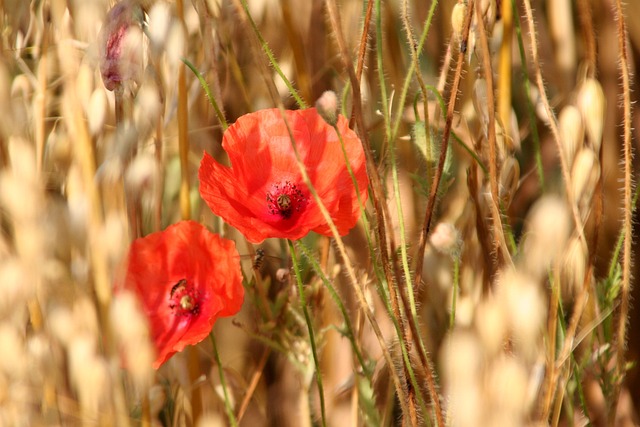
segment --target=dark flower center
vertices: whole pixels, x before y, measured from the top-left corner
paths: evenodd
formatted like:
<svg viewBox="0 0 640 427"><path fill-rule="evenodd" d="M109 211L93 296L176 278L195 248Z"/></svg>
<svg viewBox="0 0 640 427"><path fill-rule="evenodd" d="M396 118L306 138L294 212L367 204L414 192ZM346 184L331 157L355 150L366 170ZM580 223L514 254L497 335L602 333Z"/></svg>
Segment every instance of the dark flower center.
<svg viewBox="0 0 640 427"><path fill-rule="evenodd" d="M266 199L268 206L269 213L279 215L284 219L289 219L293 213L303 210L306 206L308 201L300 189L294 184L289 181L282 183L274 184L271 191L266 193Z"/></svg>
<svg viewBox="0 0 640 427"><path fill-rule="evenodd" d="M199 311L198 292L188 283L186 279L182 279L175 284L174 284L170 291L170 297L169 306L175 315L197 315Z"/></svg>

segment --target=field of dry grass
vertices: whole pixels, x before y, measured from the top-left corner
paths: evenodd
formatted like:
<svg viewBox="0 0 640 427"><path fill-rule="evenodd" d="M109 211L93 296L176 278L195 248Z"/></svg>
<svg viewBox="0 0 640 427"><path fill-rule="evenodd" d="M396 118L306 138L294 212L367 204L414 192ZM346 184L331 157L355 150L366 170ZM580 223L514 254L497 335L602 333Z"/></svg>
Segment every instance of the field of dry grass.
<svg viewBox="0 0 640 427"><path fill-rule="evenodd" d="M0 0L0 330L0 426L503 426L640 425L640 322L637 249L636 187L639 116L634 107L639 91L635 70L640 66L640 2L631 0L381 0ZM286 176L260 193L272 176Z"/></svg>

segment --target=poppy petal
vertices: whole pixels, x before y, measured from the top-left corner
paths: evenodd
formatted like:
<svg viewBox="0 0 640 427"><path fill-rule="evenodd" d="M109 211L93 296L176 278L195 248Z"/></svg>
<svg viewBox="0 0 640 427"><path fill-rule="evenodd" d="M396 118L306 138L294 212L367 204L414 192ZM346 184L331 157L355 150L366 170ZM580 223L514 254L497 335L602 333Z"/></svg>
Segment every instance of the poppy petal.
<svg viewBox="0 0 640 427"><path fill-rule="evenodd" d="M239 259L234 242L221 238L194 221L182 221L166 229L135 240L130 247L127 270L124 286L136 292L148 317L153 339L158 355L153 367L158 368L175 353L181 351L185 346L199 343L209 334L217 318L236 314L241 307L244 297Z"/></svg>
<svg viewBox="0 0 640 427"><path fill-rule="evenodd" d="M269 237L299 239L312 230L328 236L332 233L302 178L287 126L287 122L296 143L299 156L318 195L329 212L342 236L355 226L360 214L360 208L352 178L347 168L340 140L335 129L322 119L314 107L310 109L284 112L286 124L280 109L263 110L243 116L225 131L222 145L229 157L231 167L222 166L209 155L204 153L199 172L201 196L214 213L236 228L251 242L258 243ZM362 203L366 203L368 182L364 154L360 140L348 126L347 120L340 115L337 125L351 168L358 184Z"/></svg>

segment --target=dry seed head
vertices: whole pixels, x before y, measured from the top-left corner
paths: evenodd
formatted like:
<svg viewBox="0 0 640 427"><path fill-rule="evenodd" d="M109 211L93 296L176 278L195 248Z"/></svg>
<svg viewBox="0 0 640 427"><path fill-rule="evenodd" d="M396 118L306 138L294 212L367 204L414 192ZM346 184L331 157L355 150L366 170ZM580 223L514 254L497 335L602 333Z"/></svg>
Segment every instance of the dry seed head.
<svg viewBox="0 0 640 427"><path fill-rule="evenodd" d="M479 338L482 344L483 348L487 353L489 357L496 355L503 347L504 342L507 337L507 322L505 310L495 298L491 297L484 300L477 306L475 314L475 327Z"/></svg>
<svg viewBox="0 0 640 427"><path fill-rule="evenodd" d="M485 134L487 133L489 117L488 110L488 99L487 94L488 90L486 80L482 78L477 78L474 84L473 93L472 99L474 108L476 112L478 119Z"/></svg>
<svg viewBox="0 0 640 427"><path fill-rule="evenodd" d="M200 417L195 427L224 427L226 424L220 415L212 413L208 413Z"/></svg>
<svg viewBox="0 0 640 427"><path fill-rule="evenodd" d="M494 26L496 22L497 12L497 4L496 0L480 0L480 5L482 13L486 26L487 35L491 36Z"/></svg>
<svg viewBox="0 0 640 427"><path fill-rule="evenodd" d="M483 414L483 399L481 391L481 380L484 363L482 347L474 335L467 331L455 330L441 348L440 358L443 374L443 383L446 397L449 403L449 413L451 417L453 426L475 426Z"/></svg>
<svg viewBox="0 0 640 427"><path fill-rule="evenodd" d="M546 317L546 308L544 295L538 283L532 277L515 270L509 270L501 275L499 279L499 293L498 297L506 308L508 323L511 327L514 339L514 347L517 353L521 354L529 361L534 360L541 345L541 339Z"/></svg>
<svg viewBox="0 0 640 427"><path fill-rule="evenodd" d="M134 118L138 131L140 135L148 135L155 127L159 119L163 107L158 88L154 81L147 79L138 91L134 106Z"/></svg>
<svg viewBox="0 0 640 427"><path fill-rule="evenodd" d="M601 173L599 161L596 155L592 149L585 147L579 151L574 161L571 177L572 181L571 185L573 199L579 208L583 216L586 214L592 198Z"/></svg>
<svg viewBox="0 0 640 427"><path fill-rule="evenodd" d="M320 97L316 102L316 108L321 117L330 125L335 126L337 122L338 106L338 100L337 96L335 92L330 90L326 90Z"/></svg>
<svg viewBox="0 0 640 427"><path fill-rule="evenodd" d="M13 161L11 170L6 169L0 173L0 202L13 221L21 225L34 226L42 213L43 199L43 195L39 185L33 176L26 176L31 174L26 166L27 162L17 162ZM21 240L25 240L24 236L15 236ZM20 167L25 167L20 172Z"/></svg>
<svg viewBox="0 0 640 427"><path fill-rule="evenodd" d="M32 89L31 83L26 75L22 74L18 74L13 80L11 84L10 94L11 98L22 98L25 100L29 99Z"/></svg>
<svg viewBox="0 0 640 427"><path fill-rule="evenodd" d="M184 55L185 47L185 34L181 25L177 22L173 22L170 28L165 47L165 51L170 64L172 67L181 66L181 59Z"/></svg>
<svg viewBox="0 0 640 427"><path fill-rule="evenodd" d="M558 125L560 133L561 142L566 160L569 167L571 167L574 161L576 154L583 145L584 134L584 130L582 118L579 109L572 105L567 105L561 111L558 118Z"/></svg>
<svg viewBox="0 0 640 427"><path fill-rule="evenodd" d="M563 300L569 300L582 289L587 265L588 251L585 242L576 235L570 240L562 260L561 269L560 282Z"/></svg>
<svg viewBox="0 0 640 427"><path fill-rule="evenodd" d="M71 141L63 125L59 124L57 128L48 135L46 146L46 154L47 158L53 165L55 167L66 171L71 163L72 159L72 146Z"/></svg>
<svg viewBox="0 0 640 427"><path fill-rule="evenodd" d="M503 354L492 362L487 373L487 401L491 403L492 413L496 413L507 415L507 419L511 420L511 424L501 424L504 425L523 425L524 418L527 410L527 400L528 378L527 371L520 361L509 355Z"/></svg>
<svg viewBox="0 0 640 427"><path fill-rule="evenodd" d="M143 314L135 296L129 292L122 292L115 295L111 308L111 314L110 318L115 337L124 359L124 365L130 373L137 390L143 392L149 389L153 381L154 372L152 365L155 358L155 353L149 337L149 330L146 318Z"/></svg>
<svg viewBox="0 0 640 427"><path fill-rule="evenodd" d="M0 299L0 319L7 318L16 313L19 307L25 307L27 300L31 298L34 292L32 275L29 269L18 258L12 257L7 257L0 262L0 294L3 296Z"/></svg>
<svg viewBox="0 0 640 427"><path fill-rule="evenodd" d="M519 152L521 151L521 140L517 115L514 109L512 107L510 118L511 116L510 129L510 139L507 141L511 144L510 147L513 150Z"/></svg>
<svg viewBox="0 0 640 427"><path fill-rule="evenodd" d="M157 50L162 49L166 42L167 37L172 21L171 7L170 7L169 3L162 2L158 2L151 7L148 14L148 22L149 36L152 48Z"/></svg>
<svg viewBox="0 0 640 427"><path fill-rule="evenodd" d="M87 114L89 129L92 136L98 135L101 131L103 129L107 113L108 100L103 88L99 87L92 92L90 99Z"/></svg>
<svg viewBox="0 0 640 427"><path fill-rule="evenodd" d="M123 257L127 247L128 236L127 235L127 226L121 215L114 213L109 213L105 219L102 234L103 236L101 241L105 249L105 254L111 265L115 267L121 263Z"/></svg>
<svg viewBox="0 0 640 427"><path fill-rule="evenodd" d="M463 387L477 382L481 375L484 363L483 348L475 335L470 332L459 329L456 329L448 338L447 342L442 347L440 357L441 363L443 367L443 381L450 387L456 385Z"/></svg>
<svg viewBox="0 0 640 427"><path fill-rule="evenodd" d="M602 141L606 102L603 90L598 80L592 78L588 78L582 83L577 96L577 105L582 114L587 135L590 145L596 153L599 153Z"/></svg>
<svg viewBox="0 0 640 427"><path fill-rule="evenodd" d="M494 121L494 128L496 139L495 138L496 145L498 162L500 163L504 160L508 153L511 153L511 143L509 140L509 136L505 135L504 128L500 121L496 118Z"/></svg>
<svg viewBox="0 0 640 427"><path fill-rule="evenodd" d="M504 208L506 208L510 205L514 195L518 188L520 173L520 169L518 161L512 156L508 156L502 164L499 183L499 196L503 204Z"/></svg>
<svg viewBox="0 0 640 427"><path fill-rule="evenodd" d="M525 236L523 240L522 257L520 267L539 278L546 276L547 270L553 262L563 251L571 229L571 222L568 207L565 201L556 196L545 196L534 205L527 217Z"/></svg>
<svg viewBox="0 0 640 427"><path fill-rule="evenodd" d="M454 5L452 10L451 17L451 24L454 36L457 39L459 39L462 33L465 18L467 14L467 5L463 2L459 2Z"/></svg>
<svg viewBox="0 0 640 427"><path fill-rule="evenodd" d="M4 350L1 358L0 356L0 370L9 378L23 378L27 366L26 361L27 361L24 349L24 342L23 338L18 332L15 327L5 322L0 324L0 348Z"/></svg>
<svg viewBox="0 0 640 427"><path fill-rule="evenodd" d="M19 137L11 136L8 142L8 146L9 156L12 168L12 172L17 179L21 181L26 181L31 185L36 185L39 181L36 168L36 160L35 150L32 144L28 141Z"/></svg>
<svg viewBox="0 0 640 427"><path fill-rule="evenodd" d="M96 353L96 342L95 338L86 334L79 334L71 342L68 350L69 358L69 366L71 383L78 394L81 407L90 414L97 415L98 410L104 403L110 389L108 373L106 362L99 357Z"/></svg>
<svg viewBox="0 0 640 427"><path fill-rule="evenodd" d="M154 199L159 178L159 168L155 157L149 154L144 153L135 157L127 169L125 175L125 186L127 193L134 197L138 198L145 195L149 195Z"/></svg>

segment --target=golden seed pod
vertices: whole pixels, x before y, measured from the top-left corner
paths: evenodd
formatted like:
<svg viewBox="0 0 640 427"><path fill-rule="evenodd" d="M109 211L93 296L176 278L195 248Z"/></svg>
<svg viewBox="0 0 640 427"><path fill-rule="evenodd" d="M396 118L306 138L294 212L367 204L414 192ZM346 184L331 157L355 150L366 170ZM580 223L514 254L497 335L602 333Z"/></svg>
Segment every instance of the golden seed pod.
<svg viewBox="0 0 640 427"><path fill-rule="evenodd" d="M483 17L486 27L487 34L489 37L492 33L494 26L496 22L497 14L497 4L496 0L480 0L480 5Z"/></svg>
<svg viewBox="0 0 640 427"><path fill-rule="evenodd" d="M582 114L588 140L590 145L596 153L599 153L602 141L606 102L603 90L599 82L595 79L591 78L587 78L582 84L577 95L577 105Z"/></svg>
<svg viewBox="0 0 640 427"><path fill-rule="evenodd" d="M578 108L572 105L566 105L559 114L558 123L560 136L564 154L569 168L571 168L577 153L583 145L584 133L584 129L582 117Z"/></svg>
<svg viewBox="0 0 640 427"><path fill-rule="evenodd" d="M580 291L583 285L587 264L588 251L586 245L583 240L576 236L571 239L564 254L560 268L560 283L563 301L569 300Z"/></svg>
<svg viewBox="0 0 640 427"><path fill-rule="evenodd" d="M155 351L150 339L148 323L134 294L125 291L116 295L111 306L111 314L110 318L113 331L126 366L136 387L140 391L147 391L153 382L154 371L152 365L155 358Z"/></svg>
<svg viewBox="0 0 640 427"><path fill-rule="evenodd" d="M493 297L481 301L477 306L475 312L475 320L474 322L477 333L484 349L489 357L496 356L503 348L504 341L507 337L507 322L505 308Z"/></svg>
<svg viewBox="0 0 640 427"><path fill-rule="evenodd" d="M545 196L534 205L527 217L524 238L522 244L522 262L520 267L536 277L541 278L546 276L548 269L554 261L562 252L569 237L571 224L568 206L565 201L555 196Z"/></svg>
<svg viewBox="0 0 640 427"><path fill-rule="evenodd" d="M593 150L589 148L583 148L578 153L574 161L571 177L572 179L572 193L573 199L584 216L587 212L588 207L594 194L595 188L600 176L601 171L599 161Z"/></svg>
<svg viewBox="0 0 640 427"><path fill-rule="evenodd" d="M92 136L98 135L103 128L107 114L108 100L104 89L98 86L92 93L89 99L89 102L87 114L87 118L90 132Z"/></svg>
<svg viewBox="0 0 640 427"><path fill-rule="evenodd" d="M535 361L542 346L542 340L547 312L545 297L541 287L535 278L521 271L515 270L510 270L501 274L498 280L498 298L507 311L507 317L513 336L514 350L529 362Z"/></svg>
<svg viewBox="0 0 640 427"><path fill-rule="evenodd" d="M24 376L28 368L25 350L25 344L21 333L12 325L8 322L2 322L0 325L0 346L3 350L3 355L0 359L0 372L10 378L20 378Z"/></svg>
<svg viewBox="0 0 640 427"><path fill-rule="evenodd" d="M459 39L462 33L465 18L467 14L467 4L460 2L456 3L452 10L451 17L451 24L453 33L457 40Z"/></svg>
<svg viewBox="0 0 640 427"><path fill-rule="evenodd" d="M441 347L440 358L442 369L442 376L444 387L446 391L446 399L449 404L448 413L455 414L456 426L472 426L477 425L478 420L483 418L485 404L482 393L482 387L483 367L486 363L482 346L475 335L467 331L461 330L455 330L449 337L447 343Z"/></svg>
<svg viewBox="0 0 640 427"><path fill-rule="evenodd" d="M505 208L509 206L518 187L520 174L520 167L518 161L512 156L508 156L503 163L500 174L499 187L499 196Z"/></svg>
<svg viewBox="0 0 640 427"><path fill-rule="evenodd" d="M488 111L488 95L487 97L488 90L486 80L483 78L477 78L474 84L473 93L472 99L474 108L484 133L486 135L488 127L489 116Z"/></svg>
<svg viewBox="0 0 640 427"><path fill-rule="evenodd" d="M159 51L161 50L166 42L173 20L171 7L169 3L160 2L150 6L143 6L148 11L148 32L152 49Z"/></svg>
<svg viewBox="0 0 640 427"><path fill-rule="evenodd" d="M503 353L488 366L486 377L486 401L492 407L488 414L490 422L484 425L506 426L511 425L524 425L528 401L527 397L528 387L528 372L522 361L512 355Z"/></svg>
<svg viewBox="0 0 640 427"><path fill-rule="evenodd" d="M505 135L504 128L497 118L494 121L494 125L495 139L497 155L497 160L499 164L503 162L508 153L511 152L510 148L509 137Z"/></svg>

